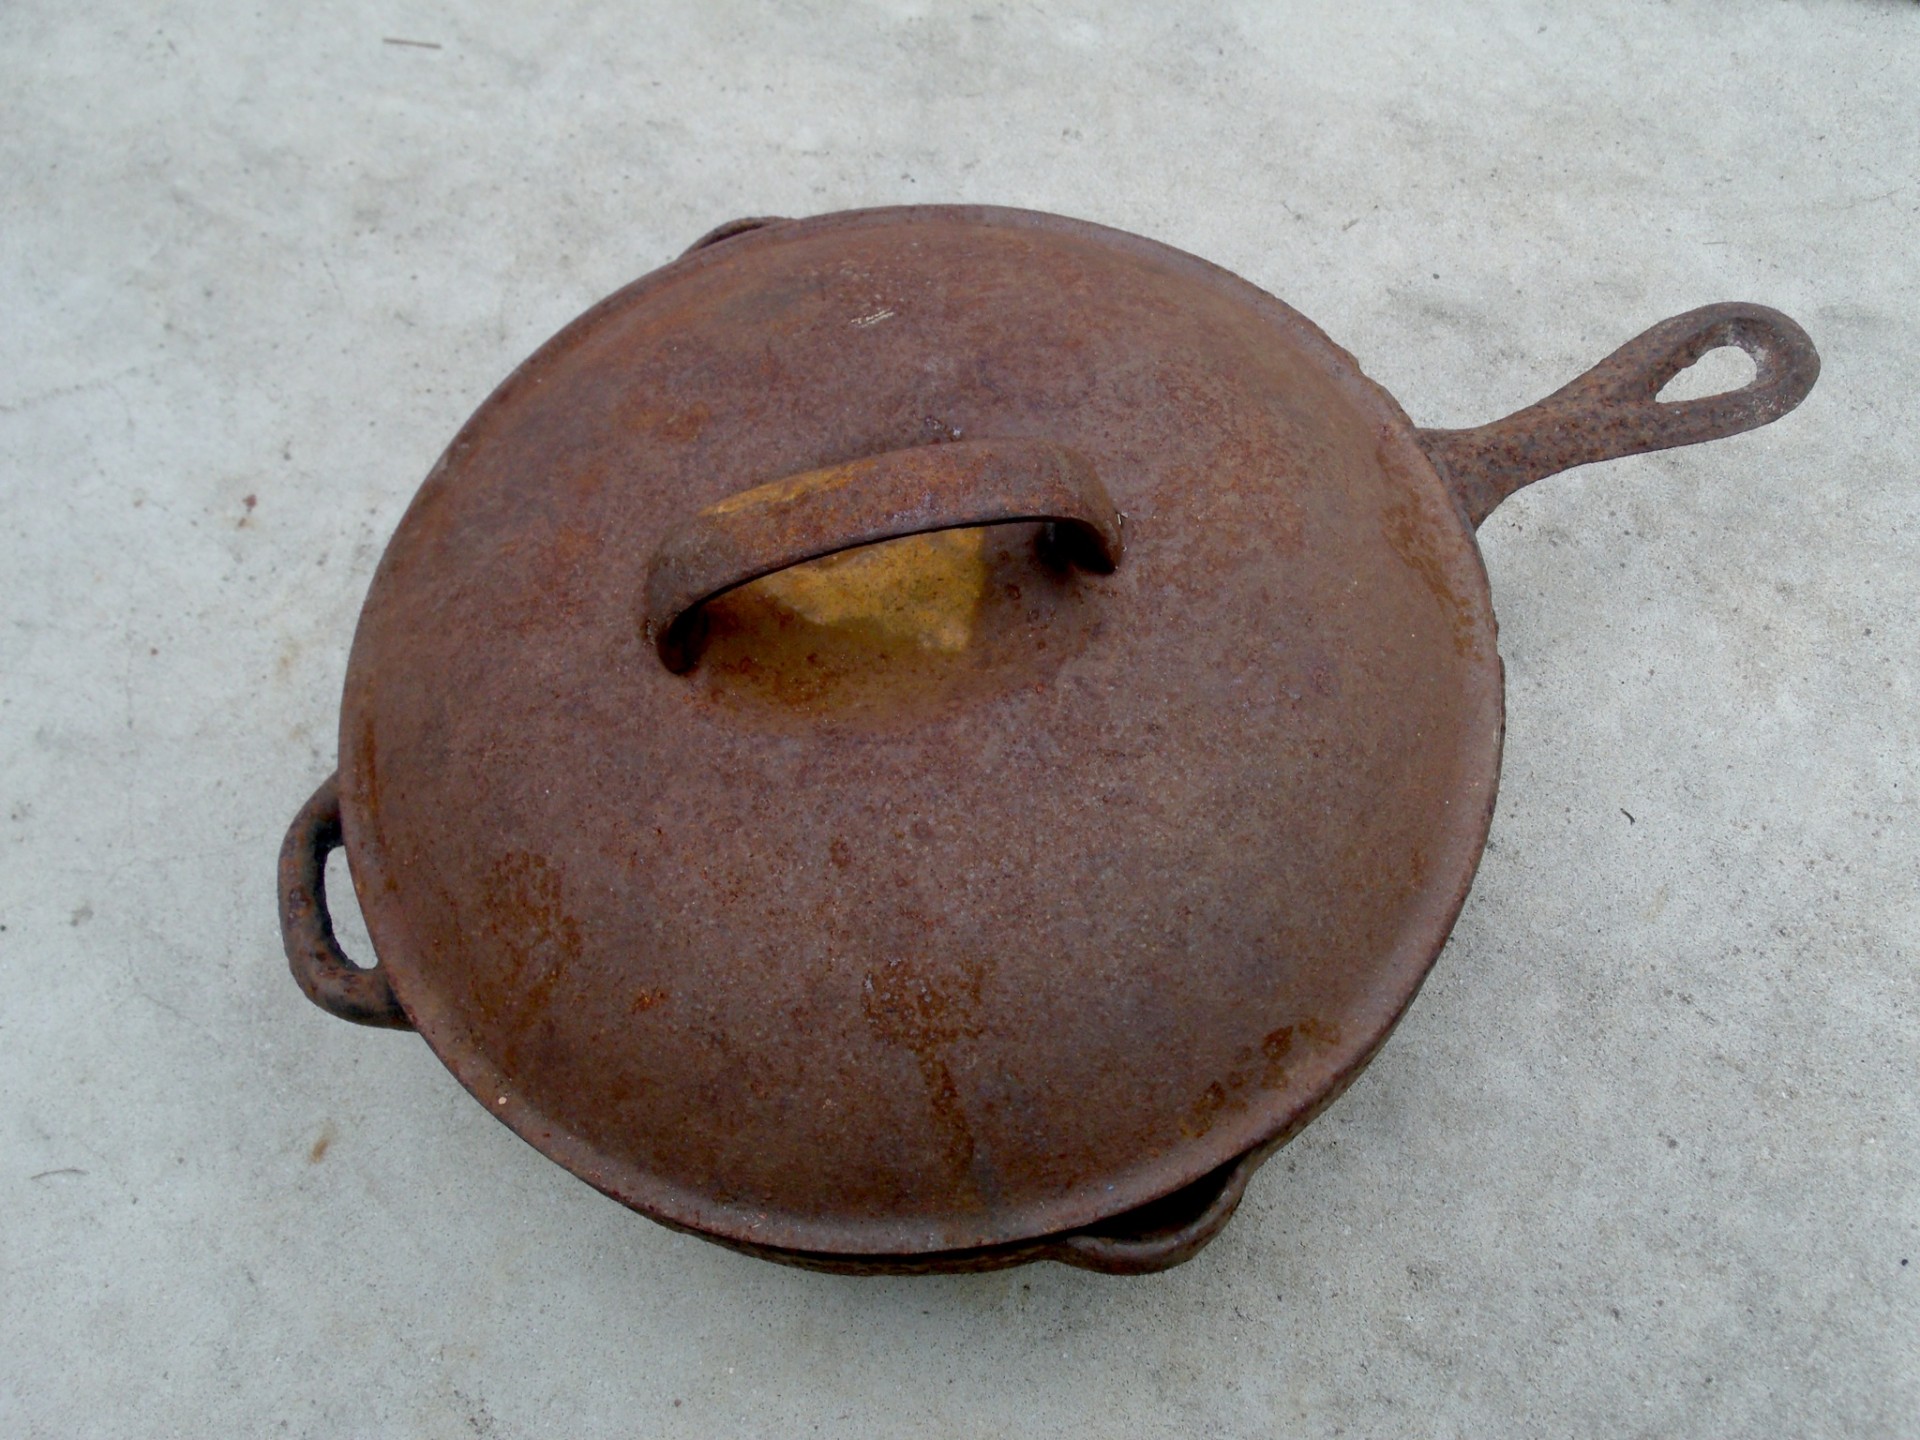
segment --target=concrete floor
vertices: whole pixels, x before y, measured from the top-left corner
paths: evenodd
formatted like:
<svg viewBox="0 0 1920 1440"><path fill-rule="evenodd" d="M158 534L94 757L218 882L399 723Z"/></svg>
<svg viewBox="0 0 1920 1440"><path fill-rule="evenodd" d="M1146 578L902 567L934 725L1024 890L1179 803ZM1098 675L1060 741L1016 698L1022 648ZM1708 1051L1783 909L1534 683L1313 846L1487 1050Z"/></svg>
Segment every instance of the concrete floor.
<svg viewBox="0 0 1920 1440"><path fill-rule="evenodd" d="M1920 666L1920 426L1920 8L1903 0L1768 3L1143 5L258 3L77 6L19 0L0 8L0 1190L0 1433L7 1435L1920 1436ZM350 631L380 547L444 442L501 375L573 314L727 217L926 200L994 201L1082 215L1191 249L1280 294L1321 324L1425 424L1472 424L1539 397L1654 320L1716 298L1773 303L1813 332L1826 370L1805 407L1760 433L1565 475L1511 501L1481 533L1502 623L1511 717L1501 802L1477 888L1426 992L1369 1074L1260 1176L1227 1235L1185 1269L1129 1282L1048 1266L976 1278L860 1281L785 1271L664 1231L602 1199L489 1120L413 1037L340 1025L300 998L281 961L270 882L283 825L332 761Z"/></svg>

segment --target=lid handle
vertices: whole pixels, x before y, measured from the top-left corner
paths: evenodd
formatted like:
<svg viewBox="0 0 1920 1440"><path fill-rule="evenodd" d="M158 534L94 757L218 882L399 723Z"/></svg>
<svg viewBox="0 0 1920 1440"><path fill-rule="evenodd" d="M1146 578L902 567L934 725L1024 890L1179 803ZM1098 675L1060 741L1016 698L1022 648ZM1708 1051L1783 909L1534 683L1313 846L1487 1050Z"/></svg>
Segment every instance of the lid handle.
<svg viewBox="0 0 1920 1440"><path fill-rule="evenodd" d="M782 478L732 495L677 524L663 539L650 562L644 601L645 630L668 670L683 674L696 664L703 639L700 608L710 599L769 574L837 552L890 539L940 530L1027 521L1047 522L1055 554L1097 574L1113 571L1123 551L1120 515L1085 456L1039 439L1008 438L943 443L900 450Z"/></svg>

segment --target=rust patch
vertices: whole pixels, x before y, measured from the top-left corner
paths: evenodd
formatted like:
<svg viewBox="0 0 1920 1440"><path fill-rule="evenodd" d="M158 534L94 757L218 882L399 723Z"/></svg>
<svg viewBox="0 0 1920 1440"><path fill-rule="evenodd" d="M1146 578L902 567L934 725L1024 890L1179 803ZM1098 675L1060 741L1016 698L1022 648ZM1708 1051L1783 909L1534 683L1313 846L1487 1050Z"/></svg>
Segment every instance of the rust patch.
<svg viewBox="0 0 1920 1440"><path fill-rule="evenodd" d="M522 1020L548 1009L555 990L582 953L581 927L565 907L561 873L544 857L527 851L510 851L490 867L484 902L488 932L502 958L501 983L496 991Z"/></svg>
<svg viewBox="0 0 1920 1440"><path fill-rule="evenodd" d="M1218 1080L1208 1086L1194 1103L1182 1128L1184 1133L1190 1137L1197 1138L1206 1134L1211 1130L1219 1115L1232 1104L1228 1088ZM1232 1108L1239 1108L1236 1103Z"/></svg>
<svg viewBox="0 0 1920 1440"><path fill-rule="evenodd" d="M1329 1047L1338 1045L1342 1038L1342 1027L1337 1023L1316 1018L1309 1017L1298 1022L1298 1030L1302 1036Z"/></svg>
<svg viewBox="0 0 1920 1440"><path fill-rule="evenodd" d="M871 1031L883 1041L905 1047L914 1055L925 1086L933 1123L943 1139L947 1160L957 1182L963 1180L971 1194L975 1188L971 1170L977 1146L945 1051L958 1042L978 1039L982 1033L982 977L976 966L957 978L957 984L935 985L922 976L908 960L895 957L866 975L863 988L863 1011Z"/></svg>
<svg viewBox="0 0 1920 1440"><path fill-rule="evenodd" d="M1445 558L1433 545L1435 517L1410 497L1403 497L1382 509L1381 533L1394 554L1418 576L1435 599L1456 654L1468 658L1477 653L1472 603L1454 589L1448 576Z"/></svg>
<svg viewBox="0 0 1920 1440"><path fill-rule="evenodd" d="M1263 1037L1261 1048L1263 1056L1262 1085L1269 1089L1275 1089L1284 1085L1287 1077L1286 1061L1293 1048L1294 1026L1282 1026Z"/></svg>
<svg viewBox="0 0 1920 1440"><path fill-rule="evenodd" d="M679 404L659 403L660 395L641 393L628 403L617 405L609 420L622 430L673 446L689 445L699 440L712 424L714 413L710 402L698 399Z"/></svg>
<svg viewBox="0 0 1920 1440"><path fill-rule="evenodd" d="M1196 1138L1209 1132L1224 1112L1245 1110L1251 1089L1272 1091L1284 1088L1290 1077L1288 1062L1296 1055L1297 1041L1304 1040L1328 1048L1338 1045L1342 1034L1339 1026L1312 1016L1268 1032L1261 1040L1257 1055L1252 1047L1243 1047L1236 1057L1234 1068L1221 1079L1211 1083L1193 1104L1182 1126L1183 1133Z"/></svg>

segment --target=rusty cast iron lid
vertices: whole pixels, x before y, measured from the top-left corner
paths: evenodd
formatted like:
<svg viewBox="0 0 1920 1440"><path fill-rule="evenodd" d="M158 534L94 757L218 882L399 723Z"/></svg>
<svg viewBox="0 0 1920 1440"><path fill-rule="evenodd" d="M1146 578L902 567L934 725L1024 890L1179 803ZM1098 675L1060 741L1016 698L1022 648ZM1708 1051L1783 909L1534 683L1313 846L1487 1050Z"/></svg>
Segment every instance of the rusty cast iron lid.
<svg viewBox="0 0 1920 1440"><path fill-rule="evenodd" d="M601 303L536 353L475 414L422 488L379 568L354 645L341 726L341 816L368 927L405 1013L474 1095L539 1149L646 1214L740 1243L857 1256L955 1251L1061 1232L1151 1201L1283 1133L1364 1061L1415 992L1464 899L1491 809L1500 740L1500 680L1487 587L1469 529L1394 403L1301 315L1222 270L1157 244L1084 223L1001 209L871 211L754 228L705 247Z"/></svg>

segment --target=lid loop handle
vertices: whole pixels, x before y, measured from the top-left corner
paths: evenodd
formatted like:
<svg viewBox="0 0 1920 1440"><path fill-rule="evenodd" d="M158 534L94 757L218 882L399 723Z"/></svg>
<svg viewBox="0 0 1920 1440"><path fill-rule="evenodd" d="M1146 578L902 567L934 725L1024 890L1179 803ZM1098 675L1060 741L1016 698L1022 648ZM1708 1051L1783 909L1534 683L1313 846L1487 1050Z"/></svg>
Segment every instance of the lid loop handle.
<svg viewBox="0 0 1920 1440"><path fill-rule="evenodd" d="M709 600L763 576L840 551L900 537L948 529L1021 522L1046 522L1051 552L1094 573L1110 573L1122 556L1121 516L1085 456L1039 439L1010 438L953 442L910 448L797 474L734 494L677 524L663 539L650 562L644 601L644 629L667 669L678 675L694 668L703 640L702 607Z"/></svg>

